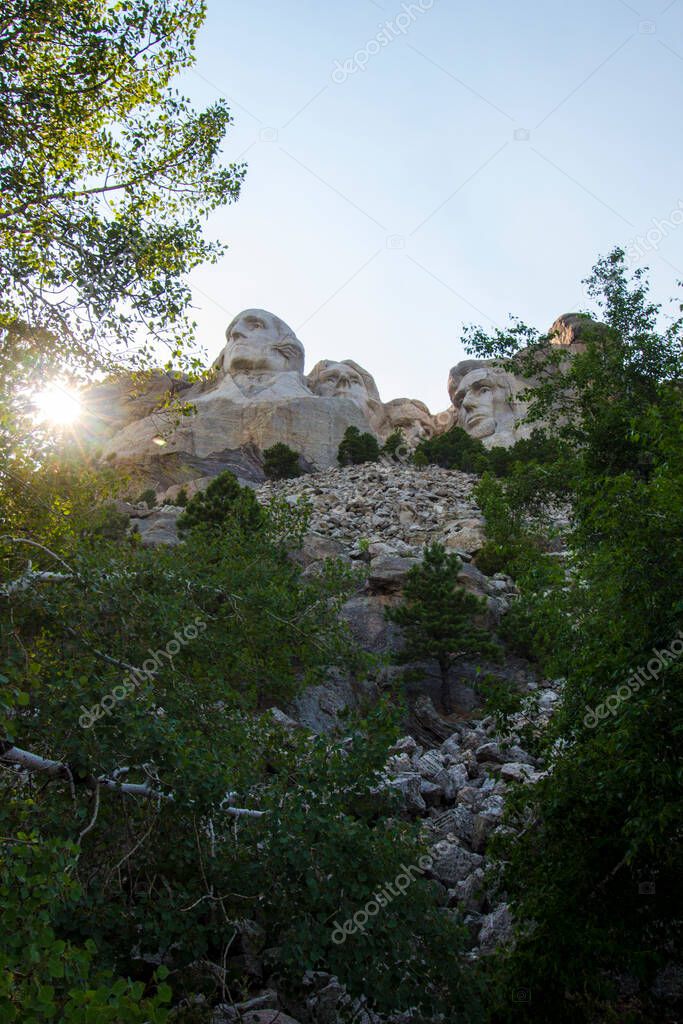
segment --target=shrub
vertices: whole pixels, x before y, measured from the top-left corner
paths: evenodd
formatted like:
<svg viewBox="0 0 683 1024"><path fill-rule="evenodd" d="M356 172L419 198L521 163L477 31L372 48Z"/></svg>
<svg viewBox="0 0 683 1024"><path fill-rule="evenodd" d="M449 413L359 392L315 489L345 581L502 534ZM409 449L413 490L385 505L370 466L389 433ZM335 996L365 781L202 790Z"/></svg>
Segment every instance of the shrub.
<svg viewBox="0 0 683 1024"><path fill-rule="evenodd" d="M509 564L510 552L502 545L491 541L487 541L477 553L474 560L477 568L486 575L491 576L497 573L506 571Z"/></svg>
<svg viewBox="0 0 683 1024"><path fill-rule="evenodd" d="M351 425L345 432L344 437L338 448L338 461L342 466L353 465L377 461L380 454L380 449L376 438L370 433L361 433L357 427Z"/></svg>
<svg viewBox="0 0 683 1024"><path fill-rule="evenodd" d="M446 712L450 713L448 671L459 658L469 655L479 655L496 658L500 651L488 632L474 624L474 620L482 611L485 603L456 582L461 562L457 555L447 553L442 545L435 543L425 547L424 561L409 571L404 589L404 603L396 608L387 608L386 617L403 629L403 647L398 656L399 663L408 663L432 658L437 661L441 677L441 704Z"/></svg>
<svg viewBox="0 0 683 1024"><path fill-rule="evenodd" d="M415 454L422 453L428 464L435 464L447 469L455 469L467 472L482 472L487 466L487 452L480 440L473 438L460 427L454 426L447 432L439 436L421 441ZM421 459L419 464L424 464Z"/></svg>
<svg viewBox="0 0 683 1024"><path fill-rule="evenodd" d="M407 452L407 443L404 434L400 428L390 434L381 450L381 454L394 458L406 452Z"/></svg>
<svg viewBox="0 0 683 1024"><path fill-rule="evenodd" d="M0 951L0 1019L8 1024L32 1021L36 1024L49 1024L60 1021L84 1024L92 1020L122 1024L163 1023L169 1016L163 1005L169 1001L171 990L166 984L159 985L153 998L143 998L145 984L113 975L112 971L102 966L102 955L91 939L79 946L58 936L54 923L61 904L74 905L80 893L79 885L69 877L78 859L78 850L74 843L49 841L40 836L22 834L5 842L0 861L0 894L3 906L3 942ZM157 975L160 980L167 976L166 968L160 968Z"/></svg>
<svg viewBox="0 0 683 1024"><path fill-rule="evenodd" d="M263 466L265 474L269 479L279 480L295 478L301 475L300 455L286 444L280 442L263 451L264 461Z"/></svg>
<svg viewBox="0 0 683 1024"><path fill-rule="evenodd" d="M226 471L216 477L203 492L196 494L188 503L185 511L178 520L178 532L182 535L200 526L221 528L229 524L248 532L261 529L264 522L264 514L252 490L241 486L232 472Z"/></svg>
<svg viewBox="0 0 683 1024"><path fill-rule="evenodd" d="M156 507L157 502L156 497L156 491L152 488L146 488L139 496L137 500L138 504L142 503L146 504L149 509Z"/></svg>
<svg viewBox="0 0 683 1024"><path fill-rule="evenodd" d="M187 491L185 487L184 487L179 490L174 503L176 507L186 507L188 503L189 499Z"/></svg>

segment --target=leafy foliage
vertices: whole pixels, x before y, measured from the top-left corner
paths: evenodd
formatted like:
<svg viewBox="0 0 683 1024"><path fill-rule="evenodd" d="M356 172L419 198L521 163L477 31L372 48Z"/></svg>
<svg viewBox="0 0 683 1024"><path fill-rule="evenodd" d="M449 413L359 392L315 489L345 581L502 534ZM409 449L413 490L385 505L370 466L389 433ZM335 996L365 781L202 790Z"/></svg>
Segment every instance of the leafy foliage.
<svg viewBox="0 0 683 1024"><path fill-rule="evenodd" d="M332 971L353 995L369 997L372 1004L385 1012L412 1005L426 1016L435 1013L466 1014L467 1020L481 1020L481 997L476 980L465 976L453 956L462 950L465 936L462 927L437 907L432 886L419 869L420 858L428 852L416 828L401 820L387 791L382 800L377 794L389 744L400 734L397 710L382 702L365 721L351 722L350 736L343 744L331 744L326 736L303 741L303 751L287 755L289 767L271 793L274 819L265 836L261 868L277 887L278 898L266 909L283 941L283 968L293 988L301 983L302 969ZM406 867L415 869L406 884Z"/></svg>
<svg viewBox="0 0 683 1024"><path fill-rule="evenodd" d="M439 911L432 887L419 876L368 929L340 945L334 942L332 914L353 914L426 850L414 829L398 821L393 801L376 795L389 744L397 735L395 716L382 706L366 722L348 723L353 742L286 732L261 710L286 701L337 665L362 673L368 665L350 643L338 609L356 584L346 568L331 561L321 574L304 577L286 552L299 541L307 510L276 506L263 512L262 528L245 532L233 516L195 523L176 548L149 550L128 539L111 544L82 533L88 502L72 499L71 532L54 533L54 554L36 549L34 572L59 566L68 578L40 581L1 599L0 626L5 669L0 716L8 741L68 764L70 777L54 776L23 805L9 797L19 777L7 771L0 776L0 835L17 839L41 832L41 844L73 845L67 863L54 865L49 886L73 880L67 897L50 899L49 933L40 956L50 962L52 938L65 958L85 965L85 951L98 961L88 997L122 1023L163 1020L156 1008L169 994L147 959L163 959L174 1004L201 991L213 1002L251 991L247 950L279 947L278 968L294 991L306 967L334 971L353 994L369 992L376 1006L472 1007L472 1020L479 1011L475 989L452 964L452 951L462 946L462 931ZM174 799L143 800L105 791L97 779L125 765L124 781L149 783ZM19 578L26 565L22 547L4 542L2 550L8 578ZM235 803L265 812L263 817L242 819L235 833L229 807ZM12 997L23 1012L33 1010L33 994L23 990ZM23 931L12 945L13 965L27 956ZM134 982L107 980L106 971ZM125 663L138 668L136 676L124 672ZM137 999L148 1017L137 1017Z"/></svg>
<svg viewBox="0 0 683 1024"><path fill-rule="evenodd" d="M484 602L458 584L457 577L461 562L457 555L447 553L441 544L433 543L425 548L423 562L409 570L403 592L404 601L399 607L387 609L387 617L401 627L403 632L403 647L399 656L400 663L408 663L432 658L437 661L441 677L441 703L447 713L451 712L448 680L449 670L460 658L473 655L495 658L500 652L487 630L475 624L474 619L482 613Z"/></svg>
<svg viewBox="0 0 683 1024"><path fill-rule="evenodd" d="M479 331L468 336L479 354L506 356L531 339L532 356L517 356L539 380L530 390L531 414L553 423L560 454L545 473L519 467L504 484L484 480L478 495L496 543L506 545L522 591L517 620L525 622L527 642L547 675L565 679L562 703L545 738L545 756L552 770L534 789L519 791L509 819L522 833L514 842L501 839L502 882L514 904L519 927L515 949L499 963L497 1021L545 1020L549 1000L557 1021L670 1019L651 988L656 974L675 958L683 915L677 878L681 861L680 737L682 714L682 664L675 643L681 624L683 577L682 465L683 407L679 382L683 374L683 319L678 315L661 323L661 309L650 302L643 272L628 276L622 251L616 250L597 264L588 284L604 323L585 333L586 347L568 360L519 323L511 334L488 339ZM559 498L571 501L572 519L563 572L543 552L545 511ZM531 1000L521 1007L509 999L515 988L530 990ZM630 982L631 994L620 988L620 979Z"/></svg>
<svg viewBox="0 0 683 1024"><path fill-rule="evenodd" d="M445 433L432 438L422 440L417 447L414 458L419 458L419 464L435 464L448 469L456 469L466 472L482 472L487 466L487 455L485 447L481 441L472 437L460 427L454 425Z"/></svg>
<svg viewBox="0 0 683 1024"><path fill-rule="evenodd" d="M162 980L168 975L164 967L157 972L153 986L156 990L151 998L145 994L146 984L121 978L114 979L111 972L98 967L98 952L94 942L88 939L81 947L57 937L54 924L60 909L77 904L81 889L70 874L79 858L76 844L47 841L36 833L19 832L16 838L0 840L0 895L3 907L3 939L0 945L0 1017L8 1024L34 1021L38 1024L88 1024L95 1019L112 1024L162 1024L169 1018L164 1006L169 1002L171 990Z"/></svg>
<svg viewBox="0 0 683 1024"><path fill-rule="evenodd" d="M187 0L137 0L109 5L91 0L67 0L57 5L35 0L7 0L0 35L2 74L0 166L0 267L0 329L47 331L63 364L75 359L90 366L108 361L114 347L128 346L137 329L145 330L135 361L145 361L154 337L167 343L173 358L184 348L193 326L186 315L190 294L183 276L202 261L214 260L222 248L201 238L201 223L210 210L237 198L245 169L236 166L220 167L216 159L231 116L222 100L198 113L171 85L172 79L191 65L196 34L206 14L204 4Z"/></svg>
<svg viewBox="0 0 683 1024"><path fill-rule="evenodd" d="M338 463L343 466L377 461L380 454L380 448L376 438L368 432L361 433L357 427L351 425L346 430L338 449Z"/></svg>
<svg viewBox="0 0 683 1024"><path fill-rule="evenodd" d="M138 503L145 503L150 510L156 506L156 491L152 488L148 488L141 493L137 499Z"/></svg>
<svg viewBox="0 0 683 1024"><path fill-rule="evenodd" d="M226 528L232 523L245 532L259 531L263 526L264 522L263 514L253 491L249 488L240 486L235 476L228 470L214 478L205 490L197 493L187 504L185 510L178 520L178 530L181 535L199 527Z"/></svg>
<svg viewBox="0 0 683 1024"><path fill-rule="evenodd" d="M447 469L455 469L465 472L482 474L487 472L499 477L506 477L514 474L516 466L525 466L531 463L546 468L557 463L561 455L562 447L558 439L538 430L534 430L530 438L518 440L510 449L497 445L488 450L480 440L472 437L460 427L454 426L444 433L420 442L413 456L413 462L418 465L435 464Z"/></svg>
<svg viewBox="0 0 683 1024"><path fill-rule="evenodd" d="M294 478L301 475L300 455L284 443L280 442L263 451L264 461L264 472L268 478L277 480Z"/></svg>
<svg viewBox="0 0 683 1024"><path fill-rule="evenodd" d="M403 431L399 428L391 433L382 447L381 454L388 457L393 458L404 455L407 451L407 443Z"/></svg>

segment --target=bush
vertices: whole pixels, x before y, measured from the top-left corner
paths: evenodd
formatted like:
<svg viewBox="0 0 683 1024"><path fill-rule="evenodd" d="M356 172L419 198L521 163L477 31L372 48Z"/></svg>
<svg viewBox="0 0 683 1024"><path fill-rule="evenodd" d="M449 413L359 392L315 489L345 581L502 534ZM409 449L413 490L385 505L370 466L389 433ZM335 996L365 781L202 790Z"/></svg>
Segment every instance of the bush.
<svg viewBox="0 0 683 1024"><path fill-rule="evenodd" d="M152 488L148 488L139 495L137 502L138 504L142 503L146 504L149 509L156 507L157 502L156 497L156 491Z"/></svg>
<svg viewBox="0 0 683 1024"><path fill-rule="evenodd" d="M487 465L487 452L481 441L472 437L459 427L455 426L442 435L420 442L416 452L416 456L421 453L418 465L424 465L423 458L429 464L435 464L447 469L455 469L467 472L483 472Z"/></svg>
<svg viewBox="0 0 683 1024"><path fill-rule="evenodd" d="M511 555L511 552L503 545L491 541L487 541L477 553L474 560L477 568L487 576L492 576L497 573L502 572L507 572Z"/></svg>
<svg viewBox="0 0 683 1024"><path fill-rule="evenodd" d="M425 547L423 562L409 570L403 592L403 604L386 610L387 618L402 628L403 646L396 659L400 663L407 664L433 658L438 663L441 679L441 704L446 713L451 713L450 701L449 673L452 666L463 656L474 655L496 659L500 653L489 632L476 625L475 621L484 608L483 600L468 592L456 582L461 563L457 555L449 553L438 542Z"/></svg>
<svg viewBox="0 0 683 1024"><path fill-rule="evenodd" d="M402 430L399 428L390 434L381 450L382 455L388 456L394 458L407 452L407 442Z"/></svg>
<svg viewBox="0 0 683 1024"><path fill-rule="evenodd" d="M174 503L176 507L186 507L188 503L189 499L188 494L186 488L182 487L179 491Z"/></svg>
<svg viewBox="0 0 683 1024"><path fill-rule="evenodd" d="M356 426L349 426L345 432L344 437L338 448L338 461L342 466L353 465L377 461L380 454L380 448L376 438L370 433L361 433Z"/></svg>
<svg viewBox="0 0 683 1024"><path fill-rule="evenodd" d="M226 471L216 477L203 492L196 494L188 503L185 511L180 517L177 525L179 534L183 535L198 527L222 528L230 524L248 532L261 529L264 522L264 514L252 490L241 486L232 472Z"/></svg>
<svg viewBox="0 0 683 1024"><path fill-rule="evenodd" d="M82 1024L95 1020L117 1024L162 1024L169 1016L163 1005L169 1001L171 990L166 984L159 985L153 999L143 998L145 984L113 975L112 971L102 966L102 955L91 939L79 946L57 936L54 925L60 904L73 905L81 891L70 875L78 860L78 849L73 843L48 841L37 835L22 834L5 841L0 860L0 892L3 908L3 942L0 951L0 1019L8 1024L32 1021L36 1024L56 1024L61 1021ZM167 972L161 967L156 977L163 979Z"/></svg>
<svg viewBox="0 0 683 1024"><path fill-rule="evenodd" d="M280 442L263 451L264 461L263 466L266 477L276 480L289 479L297 477L301 475L300 455L286 444Z"/></svg>

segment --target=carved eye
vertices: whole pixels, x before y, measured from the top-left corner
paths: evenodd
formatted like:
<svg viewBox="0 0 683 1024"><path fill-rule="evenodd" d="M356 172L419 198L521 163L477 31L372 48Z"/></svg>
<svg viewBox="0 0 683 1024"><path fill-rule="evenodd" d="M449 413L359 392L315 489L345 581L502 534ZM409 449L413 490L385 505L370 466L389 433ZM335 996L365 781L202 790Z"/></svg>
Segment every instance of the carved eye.
<svg viewBox="0 0 683 1024"><path fill-rule="evenodd" d="M249 328L253 330L260 329L264 329L265 325L262 321L254 318L251 318L246 321Z"/></svg>

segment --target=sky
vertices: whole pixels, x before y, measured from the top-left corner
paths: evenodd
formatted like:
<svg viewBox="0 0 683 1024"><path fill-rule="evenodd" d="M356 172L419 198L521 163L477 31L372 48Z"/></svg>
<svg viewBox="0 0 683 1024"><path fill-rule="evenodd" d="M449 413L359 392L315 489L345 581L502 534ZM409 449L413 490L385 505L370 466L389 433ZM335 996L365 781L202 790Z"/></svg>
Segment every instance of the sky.
<svg viewBox="0 0 683 1024"><path fill-rule="evenodd" d="M511 313L543 331L562 313L591 307L581 282L597 259L618 244L627 250L631 266L649 265L655 298L666 300L683 274L683 0L520 0L479 0L467 4L453 0L247 0L208 0L208 17L198 39L197 62L178 85L200 107L225 97L235 118L222 150L225 162L248 162L241 199L211 215L206 232L230 247L218 265L196 269L192 281L199 342L212 360L224 343L224 330L233 315L250 306L269 310L288 322L305 346L307 371L321 358L356 360L374 375L384 401L403 396L422 399L434 413L448 406L448 369L464 355L461 333L466 324L504 327Z"/></svg>

